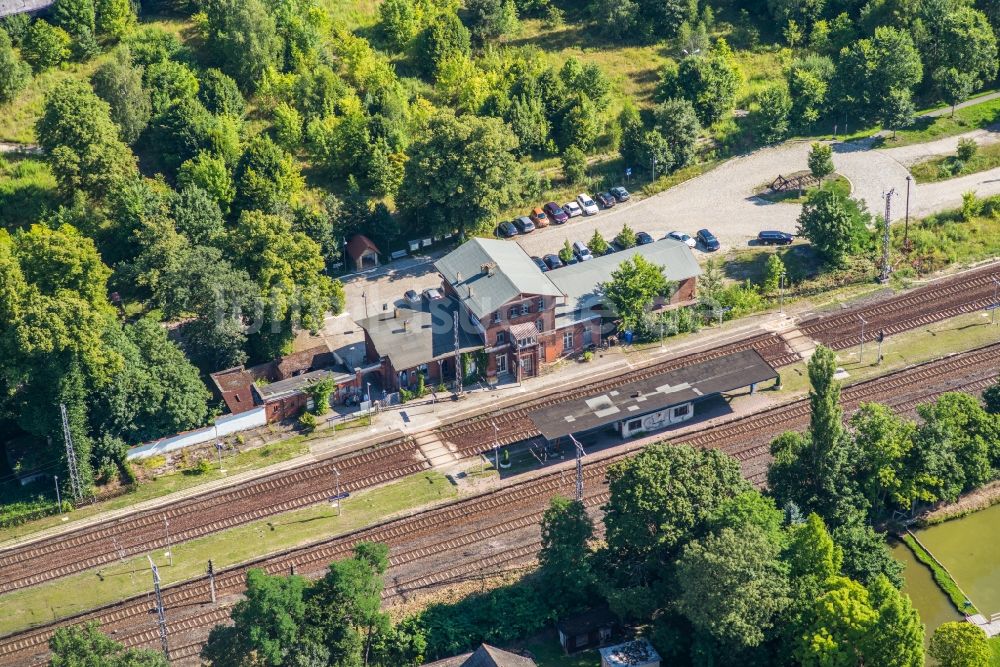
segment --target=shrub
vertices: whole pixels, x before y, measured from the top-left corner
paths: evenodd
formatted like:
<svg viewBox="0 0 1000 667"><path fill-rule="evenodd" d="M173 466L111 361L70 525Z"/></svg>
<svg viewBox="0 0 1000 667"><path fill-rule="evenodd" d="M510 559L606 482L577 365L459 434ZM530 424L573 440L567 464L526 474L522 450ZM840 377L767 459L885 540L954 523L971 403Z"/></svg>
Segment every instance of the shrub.
<svg viewBox="0 0 1000 667"><path fill-rule="evenodd" d="M4 504L0 510L0 528L7 528L15 526L47 516L55 514L59 511L59 506L53 501L40 496L36 500ZM63 511L72 511L72 505L67 501L63 501Z"/></svg>
<svg viewBox="0 0 1000 667"><path fill-rule="evenodd" d="M211 471L211 465L207 459L203 458L203 459L198 460L196 464L183 472L186 474L194 476L201 476Z"/></svg>
<svg viewBox="0 0 1000 667"><path fill-rule="evenodd" d="M627 225L624 225L622 229L614 240L616 244L625 249L635 247L637 244L637 240L635 232Z"/></svg>
<svg viewBox="0 0 1000 667"><path fill-rule="evenodd" d="M978 146L974 139L964 138L959 140L957 147L957 157L960 162L966 163L974 157L978 149Z"/></svg>
<svg viewBox="0 0 1000 667"><path fill-rule="evenodd" d="M588 350L583 353L582 358L584 362L588 362L592 361L593 357L593 352Z"/></svg>
<svg viewBox="0 0 1000 667"><path fill-rule="evenodd" d="M69 34L61 28L53 26L40 18L33 23L26 36L22 49L22 55L25 61L29 63L35 72L39 72L62 63L69 58L71 41Z"/></svg>
<svg viewBox="0 0 1000 667"><path fill-rule="evenodd" d="M300 417L298 421L299 427L306 433L312 433L317 428L317 418L312 412L304 412Z"/></svg>

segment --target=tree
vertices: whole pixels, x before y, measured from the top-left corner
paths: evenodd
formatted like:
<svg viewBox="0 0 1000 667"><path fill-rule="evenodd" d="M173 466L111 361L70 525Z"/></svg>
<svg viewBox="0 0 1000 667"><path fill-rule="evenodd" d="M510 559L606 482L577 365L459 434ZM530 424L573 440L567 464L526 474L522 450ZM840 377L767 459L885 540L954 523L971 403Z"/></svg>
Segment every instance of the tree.
<svg viewBox="0 0 1000 667"><path fill-rule="evenodd" d="M789 94L782 86L771 86L756 94L751 108L751 120L758 138L765 144L777 143L787 138L789 131L789 116L792 104Z"/></svg>
<svg viewBox="0 0 1000 667"><path fill-rule="evenodd" d="M339 313L343 305L343 286L322 273L325 267L320 246L300 232L294 232L285 218L256 211L244 211L232 235L230 245L234 263L245 270L258 285L259 295L265 308L263 321L251 340L258 358L271 358L286 352L298 328L318 331L327 312Z"/></svg>
<svg viewBox="0 0 1000 667"><path fill-rule="evenodd" d="M181 190L190 187L195 187L209 194L223 213L227 213L235 194L235 189L232 178L224 160L208 151L200 151L195 157L187 160L180 165L177 175L177 183Z"/></svg>
<svg viewBox="0 0 1000 667"><path fill-rule="evenodd" d="M100 66L91 78L94 92L109 105L111 117L118 127L121 139L127 144L133 145L148 125L152 112L149 93L143 86L143 68L131 64L127 50L118 50L113 58Z"/></svg>
<svg viewBox="0 0 1000 667"><path fill-rule="evenodd" d="M657 128L645 133L642 139L641 154L645 161L649 161L653 177L668 173L674 168L675 158L667 140Z"/></svg>
<svg viewBox="0 0 1000 667"><path fill-rule="evenodd" d="M96 20L96 34L101 35L115 41L125 38L135 25L137 17L132 4L129 0L95 0Z"/></svg>
<svg viewBox="0 0 1000 667"><path fill-rule="evenodd" d="M614 241L621 249L628 249L637 246L637 238L635 233L628 224L624 224L620 232L615 237Z"/></svg>
<svg viewBox="0 0 1000 667"><path fill-rule="evenodd" d="M440 13L435 20L431 21L420 37L417 53L419 54L419 64L427 76L433 76L437 71L440 64L455 55L468 56L471 50L471 40L469 31L461 22L454 10L446 9Z"/></svg>
<svg viewBox="0 0 1000 667"><path fill-rule="evenodd" d="M0 28L0 105L6 104L14 100L20 91L24 89L30 79L30 67L21 61L13 49L11 41L6 31Z"/></svg>
<svg viewBox="0 0 1000 667"><path fill-rule="evenodd" d="M812 127L827 110L829 85L835 69L832 60L825 56L812 55L793 61L786 73L787 82L792 104L789 116L795 129L805 131Z"/></svg>
<svg viewBox="0 0 1000 667"><path fill-rule="evenodd" d="M211 146L210 129L214 119L199 101L192 96L172 103L152 119L143 142L147 150L156 154L162 167L170 174L175 174L182 163L193 158Z"/></svg>
<svg viewBox="0 0 1000 667"><path fill-rule="evenodd" d="M289 104L282 102L273 109L273 124L277 143L287 150L292 151L296 150L301 142L303 122L299 112Z"/></svg>
<svg viewBox="0 0 1000 667"><path fill-rule="evenodd" d="M908 32L889 26L878 26L872 38L858 40L841 53L832 85L835 98L842 107L853 112L868 121L881 122L888 127L897 127L898 112L910 96L910 91L923 77L923 69L919 55Z"/></svg>
<svg viewBox="0 0 1000 667"><path fill-rule="evenodd" d="M42 116L36 121L36 134L63 192L68 194L79 188L98 199L105 196L136 175L135 159L128 147L120 140L117 126L111 121L109 105L95 95L87 84L68 78L58 84L46 94Z"/></svg>
<svg viewBox="0 0 1000 667"><path fill-rule="evenodd" d="M513 0L469 0L466 4L466 9L469 15L471 37L475 39L479 44L484 44L490 41L513 34L518 28L517 12Z"/></svg>
<svg viewBox="0 0 1000 667"><path fill-rule="evenodd" d="M991 649L985 632L980 628L968 622L957 622L953 621L944 623L935 630L930 640L929 653L942 667L988 667L991 662Z"/></svg>
<svg viewBox="0 0 1000 667"><path fill-rule="evenodd" d="M684 58L676 69L667 68L661 74L661 81L657 91L660 99L682 98L688 100L693 106L701 125L708 126L719 120L735 106L736 94L740 80L740 74L727 56L728 47L721 51L713 49L709 55L693 55Z"/></svg>
<svg viewBox="0 0 1000 667"><path fill-rule="evenodd" d="M566 150L571 147L576 147L584 151L588 150L594 146L601 131L601 118L596 106L585 93L579 93L569 104L563 116L559 135L560 145Z"/></svg>
<svg viewBox="0 0 1000 667"><path fill-rule="evenodd" d="M593 524L583 504L557 495L551 499L549 507L544 513L541 522L542 545L539 555L539 562L546 584L547 591L557 608L564 612L572 611L586 602L595 583L595 576L591 568L588 544L593 536Z"/></svg>
<svg viewBox="0 0 1000 667"><path fill-rule="evenodd" d="M840 385L834 378L836 370L836 355L828 348L819 346L808 364L808 372L812 388L809 395L811 416L808 434L786 433L774 440L770 446L774 460L768 471L768 482L776 499L783 504L789 501L808 511L815 512L829 522L838 524L847 521L863 502L857 495L853 482L849 477L847 440L842 422L842 413L839 405Z"/></svg>
<svg viewBox="0 0 1000 667"><path fill-rule="evenodd" d="M908 458L916 433L916 425L898 416L887 406L875 403L862 404L851 420L854 442L853 466L860 491L868 501L872 520L882 519L892 506L909 507L911 482L908 469Z"/></svg>
<svg viewBox="0 0 1000 667"><path fill-rule="evenodd" d="M243 90L254 91L261 81L264 74L269 68L281 69L283 65L282 42L278 34L276 20L266 4L260 0L207 0L200 6L205 15L206 40L208 48L224 72L233 78Z"/></svg>
<svg viewBox="0 0 1000 667"><path fill-rule="evenodd" d="M382 31L395 51L403 51L416 34L419 27L419 14L415 3L411 0L386 0L378 7L379 25Z"/></svg>
<svg viewBox="0 0 1000 667"><path fill-rule="evenodd" d="M798 219L798 233L809 240L819 255L831 266L843 266L850 255L857 250L867 233L866 220L867 215L863 210L862 205L832 189L818 189L810 193Z"/></svg>
<svg viewBox="0 0 1000 667"><path fill-rule="evenodd" d="M562 247L558 253L559 258L564 264L569 262L573 259L574 255L572 247L566 238Z"/></svg>
<svg viewBox="0 0 1000 667"><path fill-rule="evenodd" d="M664 267L655 264L636 254L632 259L626 259L611 273L611 280L602 284L600 288L621 319L622 329L634 330L638 327L643 315L653 304L656 298L668 296L670 286L663 273Z"/></svg>
<svg viewBox="0 0 1000 667"><path fill-rule="evenodd" d="M618 118L621 137L619 145L619 151L624 162L629 166L634 166L645 160L643 141L645 128L639 112L634 105L626 101Z"/></svg>
<svg viewBox="0 0 1000 667"><path fill-rule="evenodd" d="M986 388L983 392L982 396L985 406L986 412L993 415L1000 415L1000 378L998 381Z"/></svg>
<svg viewBox="0 0 1000 667"><path fill-rule="evenodd" d="M519 199L523 187L518 176L521 171L513 152L518 144L507 128L499 119L468 116L457 117L449 113L442 113L431 119L426 133L410 146L402 184L397 195L397 202L405 217L420 222L419 229L435 233L450 233L456 230L463 235L494 219L501 210Z"/></svg>
<svg viewBox="0 0 1000 667"><path fill-rule="evenodd" d="M582 150L575 146L571 146L563 152L562 159L562 167L563 175L567 183L576 184L583 182L586 178L586 157Z"/></svg>
<svg viewBox="0 0 1000 667"><path fill-rule="evenodd" d="M145 76L146 87L149 91L154 114L161 114L174 103L188 100L195 101L199 88L199 81L193 69L186 64L171 60L166 60L150 64L146 69Z"/></svg>
<svg viewBox="0 0 1000 667"><path fill-rule="evenodd" d="M289 154L281 149L266 135L260 135L249 144L236 169L236 197L234 201L235 208L242 211L253 210L268 212L274 212L289 204L294 196L302 189L304 182L298 168Z"/></svg>
<svg viewBox="0 0 1000 667"><path fill-rule="evenodd" d="M308 584L304 578L296 576L269 576L261 569L251 568L247 573L247 586L243 597L231 610L232 626L217 626L213 628L200 656L218 667L235 667L246 664L277 666L285 664L285 658L301 644L300 628L306 612L305 591ZM246 662L251 656L255 658L252 663Z"/></svg>
<svg viewBox="0 0 1000 667"><path fill-rule="evenodd" d="M306 387L306 391L313 401L313 410L314 414L321 415L325 414L330 410L329 398L336 389L336 385L331 377L326 377L313 382Z"/></svg>
<svg viewBox="0 0 1000 667"><path fill-rule="evenodd" d="M588 248L594 256L601 256L607 253L609 246L605 239L603 237L598 229L595 229L594 233L588 242Z"/></svg>
<svg viewBox="0 0 1000 667"><path fill-rule="evenodd" d="M871 644L865 660L865 664L898 665L902 667L920 667L925 664L924 657L924 627L909 597L901 592L884 576L878 576L868 587L871 603L878 616L870 636Z"/></svg>
<svg viewBox="0 0 1000 667"><path fill-rule="evenodd" d="M246 102L235 80L218 69L210 68L201 73L198 94L198 98L211 113L218 115L226 115L241 119L246 112Z"/></svg>
<svg viewBox="0 0 1000 667"><path fill-rule="evenodd" d="M786 274L786 269L784 263L778 254L772 253L768 257L765 267L765 275L763 283L763 292L768 295L775 295L779 290L782 283L782 279Z"/></svg>
<svg viewBox="0 0 1000 667"><path fill-rule="evenodd" d="M975 86L975 81L972 74L961 71L954 67L940 68L934 72L933 77L941 100L951 106L951 117L954 117L956 105L966 100L971 94Z"/></svg>
<svg viewBox="0 0 1000 667"><path fill-rule="evenodd" d="M832 157L832 147L828 144L824 144L814 141L811 145L807 160L809 169L813 177L822 180L834 172L834 168Z"/></svg>
<svg viewBox="0 0 1000 667"><path fill-rule="evenodd" d="M971 6L941 4L921 7L921 24L913 30L926 70L934 74L927 88L940 88L942 83L937 74L954 69L968 84L970 91L980 89L985 83L993 80L997 71L997 39L986 15Z"/></svg>
<svg viewBox="0 0 1000 667"><path fill-rule="evenodd" d="M79 37L84 34L94 35L96 27L96 16L94 0L56 0L54 7L53 17L56 24L75 37Z"/></svg>
<svg viewBox="0 0 1000 667"><path fill-rule="evenodd" d="M102 633L97 622L90 622L80 626L68 626L57 629L49 641L49 648L52 652L50 664L54 667L167 667L167 661L161 653L152 650L126 649L119 643L111 639Z"/></svg>
<svg viewBox="0 0 1000 667"><path fill-rule="evenodd" d="M888 547L885 534L876 532L871 526L861 521L854 521L833 529L832 537L843 556L842 568L843 574L867 586L872 584L879 576L883 576L897 589L902 587L904 565L893 557Z"/></svg>
<svg viewBox="0 0 1000 667"><path fill-rule="evenodd" d="M526 153L543 149L549 140L550 126L543 100L533 96L520 95L513 100L506 114L507 121L514 133L518 137L520 151Z"/></svg>
<svg viewBox="0 0 1000 667"><path fill-rule="evenodd" d="M910 91L894 87L882 101L877 116L883 125L892 129L894 139L898 129L909 125L913 122L915 115L915 108Z"/></svg>
<svg viewBox="0 0 1000 667"><path fill-rule="evenodd" d="M61 28L53 26L42 19L37 19L32 24L28 31L22 46L22 55L26 61L36 73L60 64L69 58L70 52L71 36Z"/></svg>
<svg viewBox="0 0 1000 667"><path fill-rule="evenodd" d="M615 464L608 471L610 498L605 507L604 521L608 548L613 559L622 565L621 572L640 581L655 574L676 556L684 544L701 536L716 507L726 499L750 491L751 487L742 477L738 462L716 450L704 450L683 445L651 445L634 457Z"/></svg>
<svg viewBox="0 0 1000 667"><path fill-rule="evenodd" d="M789 602L788 593L787 567L779 560L780 544L771 541L768 536L748 527L738 531L727 527L685 545L677 564L678 579L680 586L678 608L691 622L696 632L707 638L720 654L732 656L747 648L760 646Z"/></svg>
<svg viewBox="0 0 1000 667"><path fill-rule="evenodd" d="M935 433L938 446L944 445L954 456L961 473L962 490L970 490L981 486L994 477L993 462L999 460L996 443L1000 443L1000 426L992 416L987 414L977 399L969 394L950 392L940 395L936 402L919 405L916 410L925 423L922 428Z"/></svg>
<svg viewBox="0 0 1000 667"><path fill-rule="evenodd" d="M663 137L669 147L672 160L672 168L677 169L689 164L695 156L697 139L701 129L695 109L691 102L683 99L668 99L655 108L654 115L656 120L655 127Z"/></svg>

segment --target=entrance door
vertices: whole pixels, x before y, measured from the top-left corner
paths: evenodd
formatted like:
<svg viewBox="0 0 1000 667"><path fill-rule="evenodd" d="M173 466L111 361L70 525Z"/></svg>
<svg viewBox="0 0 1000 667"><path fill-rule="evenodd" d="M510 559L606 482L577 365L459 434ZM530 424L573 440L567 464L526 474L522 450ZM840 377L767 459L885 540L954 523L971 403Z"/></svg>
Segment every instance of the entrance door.
<svg viewBox="0 0 1000 667"><path fill-rule="evenodd" d="M584 329L583 336L583 346L586 348L592 345L592 332L589 327Z"/></svg>
<svg viewBox="0 0 1000 667"><path fill-rule="evenodd" d="M498 374L507 374L508 370L507 365L507 353L501 353L496 356L497 368Z"/></svg>
<svg viewBox="0 0 1000 667"><path fill-rule="evenodd" d="M527 356L520 359L521 364L522 376L530 376L533 374L534 366L534 360L533 356Z"/></svg>

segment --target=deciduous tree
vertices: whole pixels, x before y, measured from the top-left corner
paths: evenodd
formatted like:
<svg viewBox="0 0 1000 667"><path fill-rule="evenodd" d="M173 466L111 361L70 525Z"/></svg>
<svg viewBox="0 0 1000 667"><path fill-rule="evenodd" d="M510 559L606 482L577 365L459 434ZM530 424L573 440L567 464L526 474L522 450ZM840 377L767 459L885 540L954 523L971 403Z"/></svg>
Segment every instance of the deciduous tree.
<svg viewBox="0 0 1000 667"><path fill-rule="evenodd" d="M988 667L991 662L991 652L989 642L984 631L971 623L951 621L943 624L936 629L931 638L928 653L943 667Z"/></svg>
<svg viewBox="0 0 1000 667"><path fill-rule="evenodd" d="M0 28L0 106L13 101L20 91L24 89L30 79L30 69L28 65L22 62L13 49L11 41L6 31Z"/></svg>
<svg viewBox="0 0 1000 667"><path fill-rule="evenodd" d="M143 68L132 64L127 50L122 49L115 52L113 58L101 65L93 75L91 80L95 93L109 104L111 117L119 129L120 137L126 144L133 145L148 125L152 112L150 97L143 85Z"/></svg>
<svg viewBox="0 0 1000 667"><path fill-rule="evenodd" d="M644 313L654 304L654 299L668 296L670 285L663 273L664 267L655 264L636 254L633 258L624 260L611 274L611 279L601 285L603 293L621 319L621 328L634 330L639 324Z"/></svg>
<svg viewBox="0 0 1000 667"><path fill-rule="evenodd" d="M542 547L538 557L548 592L552 597L555 606L564 612L571 611L587 601L595 582L595 577L590 560L591 556L588 545L593 536L593 524L582 503L559 496L552 498L541 520Z"/></svg>
<svg viewBox="0 0 1000 667"><path fill-rule="evenodd" d="M832 146L814 141L811 145L807 161L809 169L813 177L821 180L833 173L834 169L832 158Z"/></svg>
<svg viewBox="0 0 1000 667"><path fill-rule="evenodd" d="M103 634L95 621L81 626L68 626L57 629L49 641L49 648L52 652L50 664L54 667L168 667L168 662L160 652L144 649L125 649L122 645Z"/></svg>
<svg viewBox="0 0 1000 667"><path fill-rule="evenodd" d="M867 233L866 220L867 215L861 203L850 199L833 189L821 188L810 193L798 219L798 233L808 239L824 261L833 266L843 266L850 255L857 250Z"/></svg>

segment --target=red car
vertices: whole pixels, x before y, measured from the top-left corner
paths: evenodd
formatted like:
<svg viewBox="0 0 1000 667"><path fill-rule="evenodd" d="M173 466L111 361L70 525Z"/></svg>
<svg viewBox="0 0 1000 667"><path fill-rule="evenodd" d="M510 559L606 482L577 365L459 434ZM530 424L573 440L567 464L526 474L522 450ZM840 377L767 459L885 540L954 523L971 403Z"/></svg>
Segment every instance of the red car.
<svg viewBox="0 0 1000 667"><path fill-rule="evenodd" d="M569 214L560 206L554 202L549 202L544 205L543 210L550 220L555 224L562 224L569 220Z"/></svg>
<svg viewBox="0 0 1000 667"><path fill-rule="evenodd" d="M529 217L536 227L540 228L548 226L549 220L542 208L537 207L530 213Z"/></svg>

